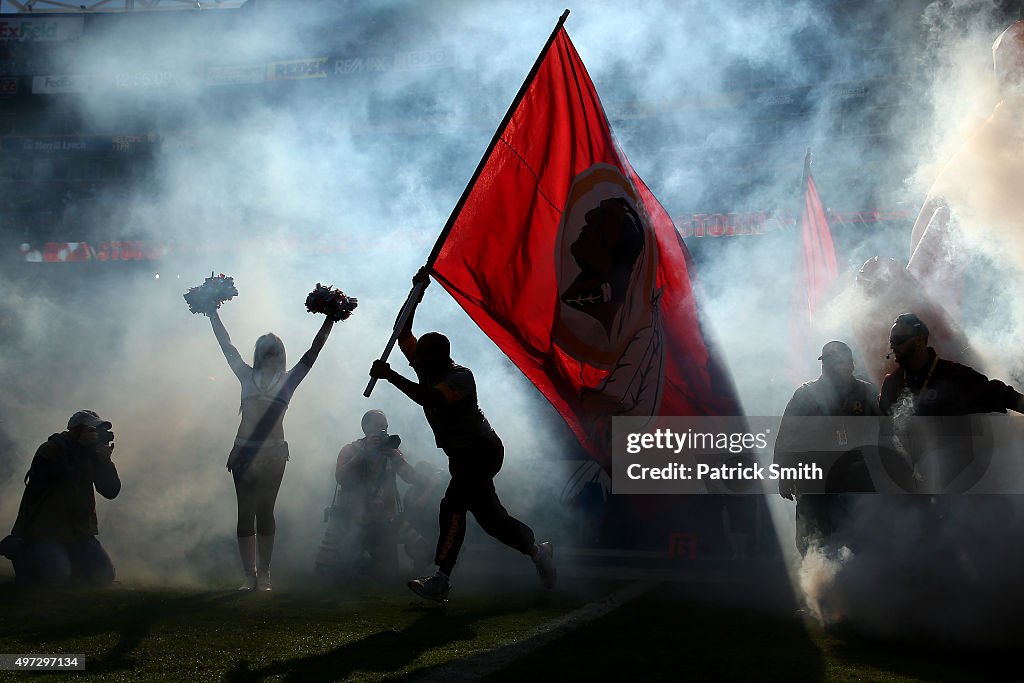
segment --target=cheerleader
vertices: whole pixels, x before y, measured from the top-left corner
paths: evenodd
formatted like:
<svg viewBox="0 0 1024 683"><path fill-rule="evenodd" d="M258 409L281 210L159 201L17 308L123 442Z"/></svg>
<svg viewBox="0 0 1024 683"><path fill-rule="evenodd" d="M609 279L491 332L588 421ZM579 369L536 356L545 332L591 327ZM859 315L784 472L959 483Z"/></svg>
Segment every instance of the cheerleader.
<svg viewBox="0 0 1024 683"><path fill-rule="evenodd" d="M293 393L312 367L327 340L335 321L330 317L325 318L310 347L293 368L287 369L284 343L272 332L261 336L256 342L252 365L247 364L232 344L228 333L215 309L208 314L214 333L230 367L241 384L241 420L234 443L227 461L227 469L232 473L237 499L237 529L238 545L245 578L240 590L271 590L270 567L275 535L274 507L289 455L288 445L284 438L283 419Z"/></svg>

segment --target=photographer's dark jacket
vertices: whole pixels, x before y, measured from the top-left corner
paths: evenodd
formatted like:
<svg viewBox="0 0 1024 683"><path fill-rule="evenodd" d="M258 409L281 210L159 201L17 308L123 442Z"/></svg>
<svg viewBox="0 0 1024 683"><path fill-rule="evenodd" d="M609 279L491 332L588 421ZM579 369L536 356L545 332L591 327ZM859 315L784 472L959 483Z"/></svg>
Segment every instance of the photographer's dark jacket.
<svg viewBox="0 0 1024 683"><path fill-rule="evenodd" d="M397 516L399 503L396 474L409 484L417 482L416 472L406 460L399 449L375 448L369 445L365 439L360 439L343 447L339 453L336 465L336 480L341 487L345 498L343 505L351 508L351 512L372 519L392 520Z"/></svg>
<svg viewBox="0 0 1024 683"><path fill-rule="evenodd" d="M53 540L65 542L96 535L98 531L94 490L109 499L116 498L122 485L111 458L95 454L94 448L82 448L65 432L53 435L37 449L27 476L27 483L12 534L27 540Z"/></svg>

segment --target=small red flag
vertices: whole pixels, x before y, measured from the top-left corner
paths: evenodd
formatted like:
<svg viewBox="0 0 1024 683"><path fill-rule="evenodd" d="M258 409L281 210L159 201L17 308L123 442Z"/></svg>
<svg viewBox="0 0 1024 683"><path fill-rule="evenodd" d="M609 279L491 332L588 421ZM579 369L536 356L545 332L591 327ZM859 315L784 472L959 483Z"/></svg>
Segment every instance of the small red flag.
<svg viewBox="0 0 1024 683"><path fill-rule="evenodd" d="M808 168L805 172L806 182L801 220L801 259L797 273L791 306L789 355L787 361L787 373L794 382L807 381L813 377L806 376L812 370L823 340L817 338L815 334L815 317L825 300L826 294L838 277L836 256L829 225L812 176Z"/></svg>
<svg viewBox="0 0 1024 683"><path fill-rule="evenodd" d="M700 324L689 256L667 213L640 179L617 146L595 88L565 30L559 26L522 98L498 138L433 264L433 275L554 406L600 465L610 469L610 417L618 415L739 415L740 407L735 390Z"/></svg>

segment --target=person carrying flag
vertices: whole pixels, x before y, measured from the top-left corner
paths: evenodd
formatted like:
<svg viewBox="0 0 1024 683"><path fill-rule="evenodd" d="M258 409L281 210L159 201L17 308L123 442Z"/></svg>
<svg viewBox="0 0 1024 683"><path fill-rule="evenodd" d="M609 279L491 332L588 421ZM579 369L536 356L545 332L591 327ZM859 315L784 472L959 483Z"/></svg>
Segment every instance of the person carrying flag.
<svg viewBox="0 0 1024 683"><path fill-rule="evenodd" d="M453 479L442 504L438 557L441 574L452 567L462 535L464 513L471 510L489 533L535 558L546 585L555 581L547 544L534 545L529 529L508 516L494 493L492 478L500 468L503 448L478 408L472 372L451 362L448 339L434 332L415 339L408 321L430 274L553 406L594 461L609 473L612 467L611 425L617 416L741 416L743 412L735 386L701 315L700 293L693 278L693 262L668 214L636 173L615 140L596 89L565 30L566 9L495 132L474 173L440 233L400 313L363 396L369 397L377 380L386 378L423 407L439 444L448 454ZM397 341L412 364L420 383L403 379L384 362ZM679 506L667 505L656 513L645 504L644 522L672 520ZM441 594L447 594L447 576L426 579ZM427 583L410 583L417 592Z"/></svg>
<svg viewBox="0 0 1024 683"><path fill-rule="evenodd" d="M471 512L484 531L501 542L531 557L545 588L553 588L556 580L552 543L536 543L533 531L525 524L508 514L498 498L493 481L503 464L504 446L479 407L475 382L471 370L452 362L448 338L437 332L426 333L418 339L411 333L415 304L398 335L398 344L416 374L418 382L407 379L381 360L375 361L370 370L370 377L386 380L423 408L437 444L447 455L452 478L440 503L439 518L440 531L435 554L436 574L410 580L407 586L422 597L446 603L450 589L450 577L465 537L467 512ZM423 267L413 279L414 286L429 284L429 272Z"/></svg>

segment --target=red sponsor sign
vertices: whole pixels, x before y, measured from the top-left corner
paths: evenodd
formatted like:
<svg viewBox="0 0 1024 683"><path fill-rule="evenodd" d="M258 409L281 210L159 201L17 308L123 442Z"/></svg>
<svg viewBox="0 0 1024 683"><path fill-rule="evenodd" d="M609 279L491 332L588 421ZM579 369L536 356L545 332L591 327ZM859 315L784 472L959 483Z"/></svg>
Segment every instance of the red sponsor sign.
<svg viewBox="0 0 1024 683"><path fill-rule="evenodd" d="M765 234L775 231L793 228L801 224L800 216L784 212L759 211L751 212L698 213L677 215L674 220L680 235L686 238L710 238ZM834 226L877 223L889 221L912 221L916 216L916 209L897 207L884 209L874 209L844 212L827 210L825 214L829 225Z"/></svg>
<svg viewBox="0 0 1024 683"><path fill-rule="evenodd" d="M95 261L133 261L158 260L166 254L167 248L141 241L108 241L92 244L85 242L46 242L41 250L24 243L20 249L23 259L29 262L57 263Z"/></svg>

